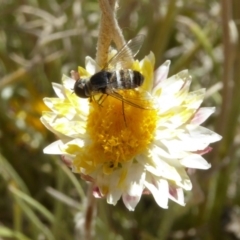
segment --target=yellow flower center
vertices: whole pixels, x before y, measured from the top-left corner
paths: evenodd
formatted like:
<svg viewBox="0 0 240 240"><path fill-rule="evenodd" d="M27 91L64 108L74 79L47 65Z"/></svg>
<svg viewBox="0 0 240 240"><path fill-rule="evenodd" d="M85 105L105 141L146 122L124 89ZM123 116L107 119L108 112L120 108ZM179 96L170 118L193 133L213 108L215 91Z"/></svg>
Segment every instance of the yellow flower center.
<svg viewBox="0 0 240 240"><path fill-rule="evenodd" d="M90 145L82 156L81 162L87 162L88 166L91 166L93 169L101 164L103 168L104 173L109 174L116 168L121 167L121 163L128 161L133 160L135 156L145 150L153 138L153 134L155 130L157 121L157 111L153 109L151 101L146 101L140 100L141 95L142 94L134 90L124 90L119 93L125 98L131 99L131 101L138 105L143 106L143 108L138 108L111 96L107 96L103 95L101 99L105 98L101 104L101 101L94 101L90 102L91 109L88 117L87 130L92 141Z"/></svg>

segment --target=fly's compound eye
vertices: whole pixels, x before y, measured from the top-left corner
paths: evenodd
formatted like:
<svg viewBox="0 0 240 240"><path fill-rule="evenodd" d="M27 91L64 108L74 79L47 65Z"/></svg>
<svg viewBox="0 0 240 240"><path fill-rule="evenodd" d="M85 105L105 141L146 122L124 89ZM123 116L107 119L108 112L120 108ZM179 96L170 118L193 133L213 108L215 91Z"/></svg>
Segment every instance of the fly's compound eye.
<svg viewBox="0 0 240 240"><path fill-rule="evenodd" d="M86 98L90 97L86 94L86 80L84 79L80 79L76 81L74 85L74 92L78 97L82 98Z"/></svg>

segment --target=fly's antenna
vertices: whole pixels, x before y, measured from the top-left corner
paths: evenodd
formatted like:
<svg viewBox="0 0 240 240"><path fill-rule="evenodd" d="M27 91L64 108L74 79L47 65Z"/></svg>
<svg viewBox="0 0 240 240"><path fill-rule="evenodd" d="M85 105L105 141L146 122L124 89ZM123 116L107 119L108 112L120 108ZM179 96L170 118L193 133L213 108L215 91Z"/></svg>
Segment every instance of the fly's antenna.
<svg viewBox="0 0 240 240"><path fill-rule="evenodd" d="M71 70L70 72L71 78L75 80L76 81L80 80L80 76L78 72L74 70ZM72 94L76 93L74 92L74 88L70 89L73 91Z"/></svg>
<svg viewBox="0 0 240 240"><path fill-rule="evenodd" d="M76 81L80 79L80 76L78 72L74 70L71 70L70 72L71 78L75 80Z"/></svg>

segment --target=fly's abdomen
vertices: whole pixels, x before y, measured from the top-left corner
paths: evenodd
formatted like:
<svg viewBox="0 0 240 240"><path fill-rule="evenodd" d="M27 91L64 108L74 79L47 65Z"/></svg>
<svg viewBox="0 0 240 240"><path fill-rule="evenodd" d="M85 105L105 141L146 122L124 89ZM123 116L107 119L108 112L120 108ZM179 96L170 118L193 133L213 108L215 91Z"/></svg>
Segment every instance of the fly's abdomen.
<svg viewBox="0 0 240 240"><path fill-rule="evenodd" d="M113 72L111 78L109 79L109 83L111 86L112 87L116 89L133 89L138 87L142 85L144 80L144 78L142 74L140 72L131 70L129 69L125 69L127 70L118 70Z"/></svg>

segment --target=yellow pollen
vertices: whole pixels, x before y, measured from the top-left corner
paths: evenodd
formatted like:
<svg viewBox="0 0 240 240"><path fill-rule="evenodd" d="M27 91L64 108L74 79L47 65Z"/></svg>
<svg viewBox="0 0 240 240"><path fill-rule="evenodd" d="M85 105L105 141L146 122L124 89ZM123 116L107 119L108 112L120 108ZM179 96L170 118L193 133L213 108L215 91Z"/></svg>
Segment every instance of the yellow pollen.
<svg viewBox="0 0 240 240"><path fill-rule="evenodd" d="M135 90L123 90L119 93L125 98L130 99L135 104L143 106L143 108L139 108L122 101L109 96L100 104L93 100L90 103L90 112L88 117L87 130L92 141L87 149L88 163L91 158L92 165L96 166L103 163L103 172L106 174L110 174L116 168L121 167L121 163L132 160L137 155L146 149L151 142L156 128L157 120L157 111L153 109L152 102L148 100L144 100L144 106L143 103L143 96Z"/></svg>

